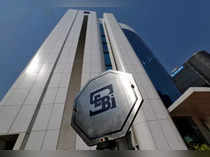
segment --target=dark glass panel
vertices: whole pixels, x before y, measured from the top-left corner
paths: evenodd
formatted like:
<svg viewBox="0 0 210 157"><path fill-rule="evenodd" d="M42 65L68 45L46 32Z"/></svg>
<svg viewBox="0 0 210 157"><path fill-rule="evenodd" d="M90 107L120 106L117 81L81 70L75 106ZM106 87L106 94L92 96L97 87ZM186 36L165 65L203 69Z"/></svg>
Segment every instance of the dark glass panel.
<svg viewBox="0 0 210 157"><path fill-rule="evenodd" d="M174 102L180 95L180 93L173 82L172 81L169 75L163 67L159 62L154 56L151 51L146 45L142 39L135 33L127 29L122 29L128 40L136 53L137 56L143 65L145 70L153 83L157 91L159 91L159 94L166 107L170 106L172 102Z"/></svg>

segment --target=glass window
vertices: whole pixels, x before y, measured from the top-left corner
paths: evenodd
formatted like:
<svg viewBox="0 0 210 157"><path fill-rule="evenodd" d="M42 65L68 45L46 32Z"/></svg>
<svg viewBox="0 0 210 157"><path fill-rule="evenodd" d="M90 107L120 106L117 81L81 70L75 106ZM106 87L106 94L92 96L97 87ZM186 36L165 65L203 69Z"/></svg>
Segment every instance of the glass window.
<svg viewBox="0 0 210 157"><path fill-rule="evenodd" d="M111 64L110 66L106 66L106 70L111 70L112 68Z"/></svg>
<svg viewBox="0 0 210 157"><path fill-rule="evenodd" d="M102 43L106 43L106 38L101 36L102 38L101 37Z"/></svg>
<svg viewBox="0 0 210 157"><path fill-rule="evenodd" d="M152 52L146 45L142 39L135 33L127 29L122 29L127 38L135 52L140 61L144 67L144 68L154 85L157 91L159 92L160 96L166 107L169 107L180 95L180 93L171 79L171 78L164 68L155 57L152 53Z"/></svg>
<svg viewBox="0 0 210 157"><path fill-rule="evenodd" d="M110 66L111 64L111 62L110 57L108 53L105 53L104 55L105 61L105 65Z"/></svg>
<svg viewBox="0 0 210 157"><path fill-rule="evenodd" d="M204 144L208 144L207 140L205 138L202 134L198 127L194 122L192 119L192 117L173 117L174 122L176 125L176 126L184 140L189 149L193 149L194 151L194 147L192 146Z"/></svg>
<svg viewBox="0 0 210 157"><path fill-rule="evenodd" d="M90 14L90 12L88 11L84 11L84 14Z"/></svg>
<svg viewBox="0 0 210 157"><path fill-rule="evenodd" d="M105 39L105 34L103 34L101 35L102 39Z"/></svg>
<svg viewBox="0 0 210 157"><path fill-rule="evenodd" d="M108 47L107 44L103 43L103 51L106 52L108 51Z"/></svg>
<svg viewBox="0 0 210 157"><path fill-rule="evenodd" d="M106 70L108 70L112 69L112 66L110 58L107 44L106 39L105 37L103 27L101 23L100 25L99 29L100 28L101 35L102 47L103 45L104 58L105 62Z"/></svg>

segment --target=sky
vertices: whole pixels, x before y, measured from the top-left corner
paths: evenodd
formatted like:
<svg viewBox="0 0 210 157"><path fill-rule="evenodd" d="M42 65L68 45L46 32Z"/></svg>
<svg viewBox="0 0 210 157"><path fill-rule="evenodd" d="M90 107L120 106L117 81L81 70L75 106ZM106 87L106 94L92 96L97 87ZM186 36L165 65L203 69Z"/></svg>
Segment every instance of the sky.
<svg viewBox="0 0 210 157"><path fill-rule="evenodd" d="M83 9L92 10L97 12L98 17L102 17L103 12L109 12L114 14L118 21L129 25L135 30L150 48L169 74L175 67L180 66L194 53L200 50L206 50L210 52L210 13L209 11L210 1L188 0L105 0L44 0L20 0L16 1L8 0L1 3L0 10L0 99L2 98L11 86L45 39L68 9Z"/></svg>

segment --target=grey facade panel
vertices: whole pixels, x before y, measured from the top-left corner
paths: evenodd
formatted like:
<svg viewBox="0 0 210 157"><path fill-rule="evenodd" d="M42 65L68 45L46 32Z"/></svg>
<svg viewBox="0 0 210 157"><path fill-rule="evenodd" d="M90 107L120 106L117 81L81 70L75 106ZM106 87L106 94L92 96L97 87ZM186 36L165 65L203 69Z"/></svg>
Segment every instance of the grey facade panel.
<svg viewBox="0 0 210 157"><path fill-rule="evenodd" d="M33 133L28 132L32 121L32 117L34 117L34 114L37 109L38 104L45 88L46 88L46 84L53 69L52 69L58 56L61 52L62 47L75 16L77 11L68 11L53 30L52 32L45 41L34 56L17 80L9 90L7 96L3 100L4 103L1 103L2 107L9 108L6 106L10 105L14 106L20 106L16 110L18 111L14 117L12 121L10 121L9 128L6 132L10 134L12 133L22 134L24 141L27 134L32 134L26 142L26 147L32 149L34 148L28 146L27 142L30 142L33 146L33 140L31 140ZM42 113L37 115L39 116L37 120L41 119L46 117L42 116L48 113ZM47 126L39 126L40 123L36 123L36 129L40 129ZM42 110L41 108L41 112L50 112L47 110ZM17 149L22 145L21 142L16 148ZM36 141L34 141L35 146L36 146ZM20 92L24 90L24 93ZM11 112L13 111L11 107Z"/></svg>

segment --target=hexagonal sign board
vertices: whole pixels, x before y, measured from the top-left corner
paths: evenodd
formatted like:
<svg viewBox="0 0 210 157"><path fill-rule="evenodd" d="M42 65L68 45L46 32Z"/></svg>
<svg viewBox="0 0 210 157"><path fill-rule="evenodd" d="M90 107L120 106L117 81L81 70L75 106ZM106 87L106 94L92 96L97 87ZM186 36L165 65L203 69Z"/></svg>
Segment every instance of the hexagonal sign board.
<svg viewBox="0 0 210 157"><path fill-rule="evenodd" d="M131 74L117 71L110 70L93 79L88 82L77 96L73 107L73 111L71 125L88 146L92 146L105 141L110 140L114 140L118 138L124 137L129 129L137 113L141 106L143 100L141 95L135 82Z"/></svg>

